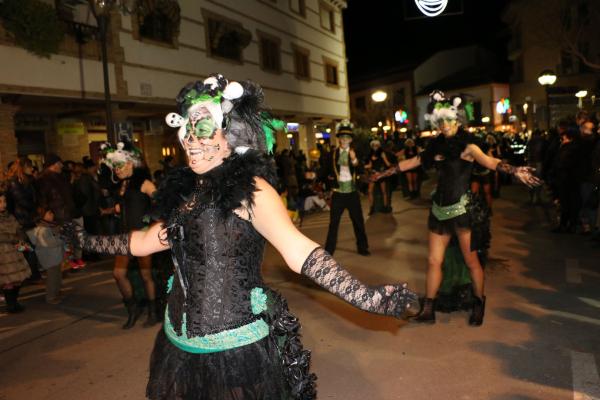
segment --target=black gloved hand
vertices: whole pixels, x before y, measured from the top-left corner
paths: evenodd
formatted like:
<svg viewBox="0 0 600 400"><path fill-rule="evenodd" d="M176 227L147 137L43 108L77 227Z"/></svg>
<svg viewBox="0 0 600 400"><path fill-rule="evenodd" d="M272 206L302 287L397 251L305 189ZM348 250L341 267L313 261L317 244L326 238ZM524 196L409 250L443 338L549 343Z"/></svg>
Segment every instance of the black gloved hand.
<svg viewBox="0 0 600 400"><path fill-rule="evenodd" d="M89 235L82 226L74 222L67 222L61 228L61 234L66 241L88 252L110 255L131 255L130 250L130 233L115 235Z"/></svg>
<svg viewBox="0 0 600 400"><path fill-rule="evenodd" d="M338 264L329 253L319 246L309 254L302 267L301 273L306 276L325 289L358 308L373 313L403 318L413 315L419 310L418 299L417 295L408 289L406 284L398 284L369 287L360 282Z"/></svg>

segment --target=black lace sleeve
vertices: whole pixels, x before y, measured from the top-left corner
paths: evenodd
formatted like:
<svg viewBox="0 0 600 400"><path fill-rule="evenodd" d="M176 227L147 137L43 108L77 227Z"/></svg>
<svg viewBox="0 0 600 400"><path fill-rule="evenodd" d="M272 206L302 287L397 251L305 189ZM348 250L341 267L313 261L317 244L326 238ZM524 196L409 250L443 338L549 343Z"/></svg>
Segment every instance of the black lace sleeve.
<svg viewBox="0 0 600 400"><path fill-rule="evenodd" d="M406 284L398 284L373 287L368 287L355 278L335 261L331 255L319 246L311 252L303 264L301 272L320 286L356 307L362 310L378 314L393 316L400 318L412 313L412 309L418 310L416 294L409 290Z"/></svg>

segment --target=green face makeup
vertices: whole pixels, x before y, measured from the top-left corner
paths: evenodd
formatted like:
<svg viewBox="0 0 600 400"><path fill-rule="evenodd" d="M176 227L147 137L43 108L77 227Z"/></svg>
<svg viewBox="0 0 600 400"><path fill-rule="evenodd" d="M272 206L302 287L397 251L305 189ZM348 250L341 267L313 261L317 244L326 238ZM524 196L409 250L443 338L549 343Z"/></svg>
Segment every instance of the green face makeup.
<svg viewBox="0 0 600 400"><path fill-rule="evenodd" d="M115 162L111 165L113 165L114 169L121 169L125 167L126 163L124 162Z"/></svg>
<svg viewBox="0 0 600 400"><path fill-rule="evenodd" d="M193 134L197 139L206 138L211 138L214 134L217 129L218 129L214 120L209 112L204 108L201 109L191 114L187 126L187 130L186 139Z"/></svg>

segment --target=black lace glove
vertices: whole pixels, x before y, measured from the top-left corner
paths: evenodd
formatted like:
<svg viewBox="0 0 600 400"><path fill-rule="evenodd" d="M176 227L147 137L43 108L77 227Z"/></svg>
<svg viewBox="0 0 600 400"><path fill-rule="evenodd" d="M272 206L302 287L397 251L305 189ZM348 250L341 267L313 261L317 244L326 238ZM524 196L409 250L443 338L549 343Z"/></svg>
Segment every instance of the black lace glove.
<svg viewBox="0 0 600 400"><path fill-rule="evenodd" d="M117 235L89 235L82 226L74 222L65 223L61 228L61 234L66 241L88 252L110 255L131 255L130 250L130 234L126 233Z"/></svg>
<svg viewBox="0 0 600 400"><path fill-rule="evenodd" d="M338 264L329 253L319 246L311 252L302 266L301 273L309 278L325 289L358 308L373 313L403 318L415 315L419 310L418 299L417 295L408 289L406 284L399 284L369 287L360 282Z"/></svg>
<svg viewBox="0 0 600 400"><path fill-rule="evenodd" d="M497 164L496 171L512 175L525 185L531 188L536 187L542 185L543 181L534 175L535 169L531 167L524 166L518 167L513 166L503 161Z"/></svg>

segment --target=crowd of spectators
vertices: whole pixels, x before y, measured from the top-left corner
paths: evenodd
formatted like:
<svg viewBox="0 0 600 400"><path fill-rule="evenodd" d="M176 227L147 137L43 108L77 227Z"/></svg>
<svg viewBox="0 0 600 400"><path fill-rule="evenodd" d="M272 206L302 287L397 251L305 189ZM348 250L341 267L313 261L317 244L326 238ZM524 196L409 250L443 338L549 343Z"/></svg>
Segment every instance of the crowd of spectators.
<svg viewBox="0 0 600 400"><path fill-rule="evenodd" d="M46 283L46 303L57 304L62 301L61 284L62 276L66 273L78 271L86 265L86 261L96 260L98 256L91 254L82 254L80 249L71 247L63 241L60 235L60 228L65 222L75 221L84 226L90 234L117 234L121 225L118 204L118 187L109 172L98 174L98 165L88 157L84 157L81 162L63 160L55 154L47 154L44 158L43 170L38 171L28 157L20 157L7 165L6 171L0 172L0 196L7 205L0 211L0 218L12 218L7 220L11 230L10 235L0 235L0 242L10 244L9 248L14 248L19 254L9 256L10 260L24 260L29 268L27 283ZM13 294L15 287L20 288L24 281L13 274L10 277L1 270L7 271L12 266L0 260L0 286L3 290L9 311L19 312L23 309L17 302L13 307L9 303L17 300L18 295ZM171 160L165 160L164 169L172 169ZM12 229L11 220L13 219L16 229ZM163 174L155 174L159 179Z"/></svg>

